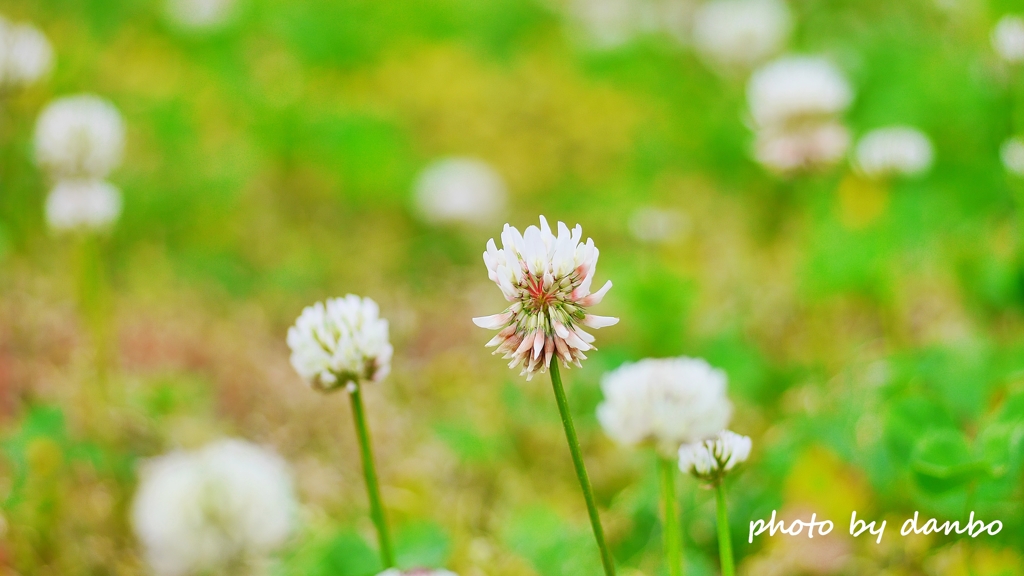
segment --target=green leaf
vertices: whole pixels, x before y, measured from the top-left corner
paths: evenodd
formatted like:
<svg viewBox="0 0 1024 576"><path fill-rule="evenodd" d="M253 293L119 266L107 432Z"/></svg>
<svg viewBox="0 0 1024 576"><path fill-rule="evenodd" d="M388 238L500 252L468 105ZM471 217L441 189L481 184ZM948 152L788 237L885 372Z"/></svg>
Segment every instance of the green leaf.
<svg viewBox="0 0 1024 576"><path fill-rule="evenodd" d="M444 566L449 558L451 546L449 538L440 525L428 522L420 522L405 526L397 532L395 541L397 563L402 569L423 568L439 568Z"/></svg>
<svg viewBox="0 0 1024 576"><path fill-rule="evenodd" d="M927 432L916 444L911 459L911 468L918 483L922 488L930 492L945 492L959 487L984 473L986 467L975 458L963 434L955 430L944 429Z"/></svg>

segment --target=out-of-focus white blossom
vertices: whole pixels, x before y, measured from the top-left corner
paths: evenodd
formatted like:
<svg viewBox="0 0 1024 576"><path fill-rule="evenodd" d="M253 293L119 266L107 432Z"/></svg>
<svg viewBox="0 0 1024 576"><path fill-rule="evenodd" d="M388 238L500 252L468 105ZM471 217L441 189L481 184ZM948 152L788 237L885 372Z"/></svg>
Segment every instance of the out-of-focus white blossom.
<svg viewBox="0 0 1024 576"><path fill-rule="evenodd" d="M927 135L915 128L904 126L892 126L874 130L863 136L858 142L855 152L855 163L859 171L870 177L882 177L896 175L910 176L922 173L931 168L934 155L933 146Z"/></svg>
<svg viewBox="0 0 1024 576"><path fill-rule="evenodd" d="M787 6L780 0L713 0L699 7L694 17L693 30L693 41L700 54L713 65L728 68L753 66L778 53L786 42L792 25L790 13Z"/></svg>
<svg viewBox="0 0 1024 576"><path fill-rule="evenodd" d="M88 230L100 230L111 226L120 216L122 209L122 200L120 191L108 182L96 180L64 180L58 182L48 195L45 206L45 214L48 225L55 231Z"/></svg>
<svg viewBox="0 0 1024 576"><path fill-rule="evenodd" d="M287 343L291 350L291 364L298 373L319 391L331 391L343 386L356 385L365 381L380 381L389 374L393 350L389 340L389 325L387 320L380 318L378 305L371 299L350 294L342 298L335 298L305 308L287 335Z"/></svg>
<svg viewBox="0 0 1024 576"><path fill-rule="evenodd" d="M600 50L614 49L644 34L663 32L681 41L687 36L690 23L693 0L568 0L568 13L586 43L592 48Z"/></svg>
<svg viewBox="0 0 1024 576"><path fill-rule="evenodd" d="M505 204L507 194L505 185L500 175L488 163L472 158L448 158L431 163L419 176L414 186L414 197L419 213L428 221L434 223L462 222L476 225L485 224L499 215Z"/></svg>
<svg viewBox="0 0 1024 576"><path fill-rule="evenodd" d="M71 178L83 178L103 179L121 163L125 142L125 127L119 111L108 101L93 95L78 95L58 99L48 105L40 115L35 128L35 154L37 163L56 179Z"/></svg>
<svg viewBox="0 0 1024 576"><path fill-rule="evenodd" d="M605 399L597 408L597 417L606 433L617 442L629 446L649 443L666 455L674 454L682 444L698 441L722 431L728 424L733 409L726 395L726 374L701 359L681 357L662 359L645 359L635 363L628 363L605 375L601 384Z"/></svg>
<svg viewBox="0 0 1024 576"><path fill-rule="evenodd" d="M183 29L191 31L209 31L225 25L234 13L236 0L167 0L166 7L166 13L172 22Z"/></svg>
<svg viewBox="0 0 1024 576"><path fill-rule="evenodd" d="M629 229L632 236L639 241L647 243L670 243L678 239L688 231L690 224L686 215L676 210L659 208L651 206L645 206L637 209L629 219Z"/></svg>
<svg viewBox="0 0 1024 576"><path fill-rule="evenodd" d="M0 18L0 87L8 89L25 87L39 80L49 73L53 65L54 55L52 46L44 34L33 26L26 24L12 24Z"/></svg>
<svg viewBox="0 0 1024 576"><path fill-rule="evenodd" d="M271 451L241 440L227 439L212 443L196 451L176 451L145 462L132 509L132 524L153 572L159 576L180 576L224 573L230 568L236 570L243 566L257 566L289 537L293 529L296 505L290 472L285 461Z"/></svg>
<svg viewBox="0 0 1024 576"><path fill-rule="evenodd" d="M1014 15L1006 15L1000 19L991 34L991 41L994 50L1002 59L1010 63L1018 63L1024 60L1024 18Z"/></svg>
<svg viewBox="0 0 1024 576"><path fill-rule="evenodd" d="M1002 144L1000 151L1000 156L1003 164L1007 171L1019 176L1024 176L1024 139L1017 137L1011 137Z"/></svg>
<svg viewBox="0 0 1024 576"><path fill-rule="evenodd" d="M378 576L458 576L456 573L442 568L415 568L411 570L399 570L396 568L391 568L377 575Z"/></svg>
<svg viewBox="0 0 1024 576"><path fill-rule="evenodd" d="M818 123L812 123L780 130L764 129L757 134L755 144L755 160L774 172L785 173L817 167L833 165L843 158L847 151L851 140L849 132L843 124L833 121Z"/></svg>
<svg viewBox="0 0 1024 576"><path fill-rule="evenodd" d="M540 216L541 227L529 226L523 234L507 223L501 235L503 248L498 250L493 239L489 240L483 257L490 279L498 285L510 306L502 313L473 319L475 324L483 328L500 331L486 346L497 346L495 352L510 360L509 367L520 366L529 381L535 373L545 371L554 356L561 359L566 366L586 358L584 352L593 349L594 336L583 330L584 326L595 329L617 324L618 318L597 316L587 313L587 308L600 303L613 284L609 280L598 292L590 293L599 253L591 238L582 244L582 228L578 225L570 231L564 223L558 222L558 235L553 234L545 218Z"/></svg>
<svg viewBox="0 0 1024 576"><path fill-rule="evenodd" d="M852 102L853 93L846 79L839 70L824 58L807 56L787 56L774 61L755 71L748 83L747 94L751 117L758 128L778 128L834 116L845 111Z"/></svg>
<svg viewBox="0 0 1024 576"><path fill-rule="evenodd" d="M737 465L746 461L750 455L752 443L750 438L724 429L714 437L684 445L679 448L679 466L682 471L693 475L705 482L715 484Z"/></svg>

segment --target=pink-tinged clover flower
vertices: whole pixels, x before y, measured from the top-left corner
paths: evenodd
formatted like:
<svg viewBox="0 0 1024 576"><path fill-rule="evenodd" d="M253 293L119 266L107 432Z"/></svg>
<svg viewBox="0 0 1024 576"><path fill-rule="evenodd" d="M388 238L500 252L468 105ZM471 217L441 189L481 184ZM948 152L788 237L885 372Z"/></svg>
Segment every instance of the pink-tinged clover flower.
<svg viewBox="0 0 1024 576"><path fill-rule="evenodd" d="M493 239L489 240L483 257L490 279L497 284L510 305L502 313L473 319L475 325L500 332L486 345L510 360L509 368L520 366L529 381L537 372L544 372L555 356L567 366L572 362L580 367L580 361L586 358L585 352L594 349L594 337L582 328L596 329L617 324L618 318L590 315L586 309L599 303L612 286L611 281L606 282L597 292L591 292L599 252L591 238L582 243L582 228L578 225L571 231L563 222L558 222L555 236L545 218L540 216L540 228L530 225L523 234L516 228L506 224L501 235L502 249L497 248Z"/></svg>

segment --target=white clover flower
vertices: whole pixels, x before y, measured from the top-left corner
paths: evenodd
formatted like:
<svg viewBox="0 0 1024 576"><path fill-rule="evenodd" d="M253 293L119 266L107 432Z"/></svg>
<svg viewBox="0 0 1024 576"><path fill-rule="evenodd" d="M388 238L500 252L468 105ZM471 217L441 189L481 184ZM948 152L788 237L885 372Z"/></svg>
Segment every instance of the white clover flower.
<svg viewBox="0 0 1024 576"><path fill-rule="evenodd" d="M1024 139L1017 137L1011 137L1002 144L1000 151L1000 156L1003 164L1007 171L1019 176L1024 176Z"/></svg>
<svg viewBox="0 0 1024 576"><path fill-rule="evenodd" d="M149 460L143 467L139 487L134 499L131 515L134 531L144 548L147 561L158 576L178 576L223 573L230 567L257 565L284 542L292 532L296 507L291 476L286 462L273 452L241 440L227 439L214 442L194 452L177 451Z"/></svg>
<svg viewBox="0 0 1024 576"><path fill-rule="evenodd" d="M377 575L378 576L459 576L454 572L448 571L441 568L415 568L412 570L399 570L396 568L391 568Z"/></svg>
<svg viewBox="0 0 1024 576"><path fill-rule="evenodd" d="M718 482L737 465L743 463L748 459L752 446L751 438L726 430L719 432L715 437L684 445L679 448L679 466L682 472L691 474L703 481L714 484Z"/></svg>
<svg viewBox="0 0 1024 576"><path fill-rule="evenodd" d="M933 146L927 135L915 128L904 126L891 126L871 131L860 139L855 149L855 164L859 171L870 177L881 177L893 175L911 176L925 172L931 167L934 155Z"/></svg>
<svg viewBox="0 0 1024 576"><path fill-rule="evenodd" d="M226 24L234 13L236 0L166 0L166 13L171 22L184 30L200 32L213 30Z"/></svg>
<svg viewBox="0 0 1024 576"><path fill-rule="evenodd" d="M693 40L698 51L710 64L724 68L739 67L746 68L763 61L779 52L788 37L792 24L790 13L786 4L779 0L712 0L699 8L694 17L693 30Z"/></svg>
<svg viewBox="0 0 1024 576"><path fill-rule="evenodd" d="M37 164L50 171L55 178L104 178L121 163L125 142L125 127L119 111L108 101L92 95L78 95L58 99L47 106L40 115L35 128L35 150Z"/></svg>
<svg viewBox="0 0 1024 576"><path fill-rule="evenodd" d="M755 71L748 83L747 94L751 117L757 127L778 129L805 122L826 119L844 112L852 102L853 93L843 74L824 58L807 56L788 56L776 60Z"/></svg>
<svg viewBox="0 0 1024 576"><path fill-rule="evenodd" d="M1005 61L1011 63L1018 63L1024 60L1024 18L1014 15L1006 15L1000 19L991 34L991 42L994 50Z"/></svg>
<svg viewBox="0 0 1024 576"><path fill-rule="evenodd" d="M328 391L366 381L380 381L389 373L393 349L389 341L389 322L379 317L379 307L373 300L350 294L342 298L335 298L305 308L287 335L287 343L291 350L291 365L316 390Z"/></svg>
<svg viewBox="0 0 1024 576"><path fill-rule="evenodd" d="M836 121L818 122L781 130L765 129L757 133L754 148L754 157L761 164L774 172L785 173L833 165L843 158L850 144L850 134L846 127Z"/></svg>
<svg viewBox="0 0 1024 576"><path fill-rule="evenodd" d="M651 444L664 454L674 454L680 445L697 441L717 433L727 426L733 409L726 395L726 374L701 359L680 357L661 359L648 359L626 364L604 376L601 385L605 400L598 406L597 417L605 432L618 443L628 446Z"/></svg>
<svg viewBox="0 0 1024 576"><path fill-rule="evenodd" d="M53 49L46 36L35 27L25 24L11 24L0 18L0 85L4 88L21 88L34 83L44 77L52 68L54 57Z"/></svg>
<svg viewBox="0 0 1024 576"><path fill-rule="evenodd" d="M578 224L571 232L563 222L558 222L558 235L553 234L545 218L540 216L541 227L529 226L523 235L516 228L506 224L501 235L503 248L498 250L493 239L489 240L483 257L490 279L498 285L510 305L503 313L473 319L475 324L483 328L501 331L486 345L510 360L509 367L522 366L522 373L530 380L535 373L544 371L556 355L567 367L571 361L578 366L595 339L581 327L597 329L616 324L619 319L588 314L586 309L599 303L612 286L611 280L595 293L590 293L599 253L591 238L582 244L582 229Z"/></svg>
<svg viewBox="0 0 1024 576"><path fill-rule="evenodd" d="M121 214L122 200L120 191L114 186L107 182L95 180L64 180L57 183L48 195L45 206L45 214L48 225L55 231L84 230L98 230L106 228L113 224Z"/></svg>
<svg viewBox="0 0 1024 576"><path fill-rule="evenodd" d="M459 222L479 225L484 224L498 216L505 204L507 194L505 185L500 175L488 163L472 158L448 158L433 162L420 174L414 186L414 198L419 212L428 222L437 223Z"/></svg>

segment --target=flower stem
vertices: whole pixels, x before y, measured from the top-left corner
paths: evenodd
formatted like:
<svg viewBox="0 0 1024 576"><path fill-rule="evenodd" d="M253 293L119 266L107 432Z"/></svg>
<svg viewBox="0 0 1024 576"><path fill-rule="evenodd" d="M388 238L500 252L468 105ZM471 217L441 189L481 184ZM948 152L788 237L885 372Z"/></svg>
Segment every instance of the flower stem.
<svg viewBox="0 0 1024 576"><path fill-rule="evenodd" d="M374 463L368 428L363 405L359 383L350 386L350 392L353 415L360 447L363 469L370 507L371 517L377 530L382 563L385 569L394 567L394 559L389 535L377 476Z"/></svg>
<svg viewBox="0 0 1024 576"><path fill-rule="evenodd" d="M676 487L675 475L677 468L676 463L670 459L659 456L658 460L659 474L661 482L661 493L663 504L663 545L665 553L669 576L681 576L683 572L682 559L682 546Z"/></svg>
<svg viewBox="0 0 1024 576"><path fill-rule="evenodd" d="M560 375L557 357L553 357L550 364L550 374L553 388L575 469L586 503L595 539L599 548L604 569L605 576L615 576L615 571L613 559L605 540L594 494L585 466Z"/></svg>
<svg viewBox="0 0 1024 576"><path fill-rule="evenodd" d="M722 576L735 576L735 571L733 553L726 503L724 483L720 481L715 485L717 516L717 528Z"/></svg>

